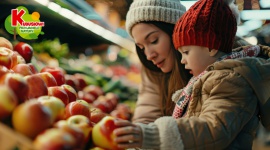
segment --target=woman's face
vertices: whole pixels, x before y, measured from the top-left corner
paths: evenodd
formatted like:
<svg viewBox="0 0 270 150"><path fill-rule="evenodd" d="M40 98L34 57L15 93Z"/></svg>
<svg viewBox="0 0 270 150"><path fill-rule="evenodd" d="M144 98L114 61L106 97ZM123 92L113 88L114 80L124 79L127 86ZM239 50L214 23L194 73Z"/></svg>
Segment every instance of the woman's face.
<svg viewBox="0 0 270 150"><path fill-rule="evenodd" d="M131 32L136 44L144 53L149 61L152 61L156 66L162 70L162 72L167 73L171 71L173 67L174 61L173 54L172 50L174 50L171 44L171 39L169 35L154 25L153 24L139 23L133 27Z"/></svg>

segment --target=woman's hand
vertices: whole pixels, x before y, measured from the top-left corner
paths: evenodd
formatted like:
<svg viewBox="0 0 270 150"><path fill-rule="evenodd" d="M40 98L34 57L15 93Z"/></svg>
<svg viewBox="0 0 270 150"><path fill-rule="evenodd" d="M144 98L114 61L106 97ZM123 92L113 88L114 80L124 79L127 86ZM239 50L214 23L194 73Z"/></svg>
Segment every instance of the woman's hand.
<svg viewBox="0 0 270 150"><path fill-rule="evenodd" d="M140 127L126 120L120 120L120 119L115 121L115 125L118 127L114 130L114 134L116 135L115 142L118 143L118 148L124 149L127 148L140 148L142 145L142 131Z"/></svg>

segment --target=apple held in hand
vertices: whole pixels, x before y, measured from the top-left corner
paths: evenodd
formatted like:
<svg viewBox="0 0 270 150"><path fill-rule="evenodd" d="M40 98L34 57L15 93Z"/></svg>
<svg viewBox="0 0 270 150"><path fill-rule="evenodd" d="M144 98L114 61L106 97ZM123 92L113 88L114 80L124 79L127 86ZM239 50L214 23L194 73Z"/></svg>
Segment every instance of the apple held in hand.
<svg viewBox="0 0 270 150"><path fill-rule="evenodd" d="M105 117L93 127L92 135L92 139L95 145L102 148L109 149L117 149L117 144L118 143L114 142L115 135L113 133L114 129L116 129L117 128L115 124L114 123L115 118L114 118L110 116L107 116Z"/></svg>
<svg viewBox="0 0 270 150"><path fill-rule="evenodd" d="M77 100L75 101L70 103L66 106L65 111L66 118L68 118L75 115L81 115L86 116L89 120L90 118L90 112L89 105L86 101L82 100Z"/></svg>
<svg viewBox="0 0 270 150"><path fill-rule="evenodd" d="M0 120L3 119L4 119L12 114L13 109L14 110L18 103L18 101L15 95L12 90L12 88L11 90L8 86L2 85L0 85Z"/></svg>
<svg viewBox="0 0 270 150"><path fill-rule="evenodd" d="M52 126L53 120L52 114L51 110L43 105L38 101L34 99L25 102L17 106L14 110L12 114L12 124L15 130L33 139L34 138L40 133L46 129Z"/></svg>
<svg viewBox="0 0 270 150"><path fill-rule="evenodd" d="M53 120L54 121L60 120L65 118L65 105L59 98L52 96L41 96L36 99L43 105L47 107L51 110L52 114Z"/></svg>
<svg viewBox="0 0 270 150"><path fill-rule="evenodd" d="M26 63L30 63L33 55L33 50L32 46L31 46L28 44L23 42L19 42L19 43L15 45L14 50L15 51L16 51L25 59Z"/></svg>
<svg viewBox="0 0 270 150"><path fill-rule="evenodd" d="M50 128L39 134L33 142L34 148L38 150L71 150L75 149L76 145L76 141L75 139L70 133L60 129L56 128Z"/></svg>

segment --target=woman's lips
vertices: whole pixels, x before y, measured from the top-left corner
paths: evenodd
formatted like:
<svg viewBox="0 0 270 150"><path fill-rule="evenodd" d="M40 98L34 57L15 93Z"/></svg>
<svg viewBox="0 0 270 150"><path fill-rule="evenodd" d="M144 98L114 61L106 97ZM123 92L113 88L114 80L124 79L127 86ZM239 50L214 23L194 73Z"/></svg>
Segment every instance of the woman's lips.
<svg viewBox="0 0 270 150"><path fill-rule="evenodd" d="M163 66L165 61L164 60L156 64L157 67L160 68Z"/></svg>

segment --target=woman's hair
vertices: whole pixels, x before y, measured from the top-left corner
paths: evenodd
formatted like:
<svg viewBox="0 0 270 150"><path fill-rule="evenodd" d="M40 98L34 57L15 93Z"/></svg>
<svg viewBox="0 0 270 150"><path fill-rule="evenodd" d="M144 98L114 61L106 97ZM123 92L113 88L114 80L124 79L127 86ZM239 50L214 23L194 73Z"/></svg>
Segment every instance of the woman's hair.
<svg viewBox="0 0 270 150"><path fill-rule="evenodd" d="M150 21L148 22L140 22L143 23L152 24L159 28L163 31L168 34L171 40L171 48L173 55L174 59L174 63L172 71L168 73L163 73L160 68L154 65L152 61L147 60L146 56L142 50L138 47L136 45L136 50L139 58L143 65L143 68L147 75L151 81L159 86L161 103L161 108L164 115L171 115L173 111L174 107L174 102L172 102L171 98L173 93L178 90L184 87L187 83L191 77L191 76L188 71L184 68L184 65L180 63L182 57L180 53L176 50L174 49L172 41L172 37L174 26L174 24L171 24L163 22Z"/></svg>

